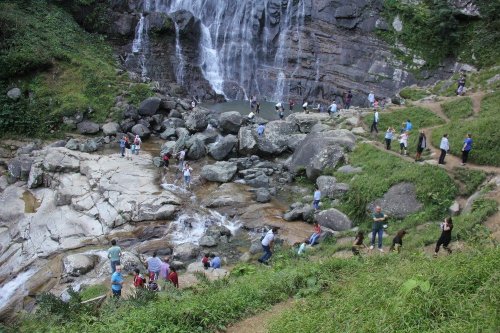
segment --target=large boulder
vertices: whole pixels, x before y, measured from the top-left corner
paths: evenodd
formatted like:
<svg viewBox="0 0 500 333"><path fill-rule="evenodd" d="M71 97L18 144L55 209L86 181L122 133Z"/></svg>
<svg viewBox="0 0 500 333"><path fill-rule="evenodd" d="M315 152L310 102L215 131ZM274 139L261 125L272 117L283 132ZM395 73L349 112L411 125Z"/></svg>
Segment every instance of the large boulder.
<svg viewBox="0 0 500 333"><path fill-rule="evenodd" d="M93 134L98 133L100 129L98 124L95 123L91 121L85 120L86 121L79 122L77 125L77 129L79 133L84 134Z"/></svg>
<svg viewBox="0 0 500 333"><path fill-rule="evenodd" d="M105 136L113 136L117 134L117 133L121 131L120 125L118 123L114 122L111 122L107 123L102 126L102 130Z"/></svg>
<svg viewBox="0 0 500 333"><path fill-rule="evenodd" d="M7 96L11 99L17 101L21 96L21 91L18 87L10 89L7 93Z"/></svg>
<svg viewBox="0 0 500 333"><path fill-rule="evenodd" d="M280 121L272 121L266 124L266 128L262 136L257 137L257 150L260 155L264 155L271 156L285 152L289 148L288 143L289 137L294 134L298 133L298 126L290 122Z"/></svg>
<svg viewBox="0 0 500 333"><path fill-rule="evenodd" d="M151 116L157 113L158 110L160 106L161 100L160 98L156 97L150 97L141 102L141 103L138 110L139 115L144 116Z"/></svg>
<svg viewBox="0 0 500 333"><path fill-rule="evenodd" d="M308 114L304 113L293 113L287 117L287 121L291 122L297 125L301 133L308 133L312 131L313 126L323 121L330 119L330 116L326 113L312 113Z"/></svg>
<svg viewBox="0 0 500 333"><path fill-rule="evenodd" d="M80 169L80 159L78 155L69 150L65 148L56 148L50 150L45 157L43 161L43 166L44 170L51 172L78 172Z"/></svg>
<svg viewBox="0 0 500 333"><path fill-rule="evenodd" d="M315 216L314 220L322 226L326 227L335 231L342 231L347 230L352 228L352 223L350 219L343 213L336 209L332 208L330 209L324 210L319 213Z"/></svg>
<svg viewBox="0 0 500 333"><path fill-rule="evenodd" d="M64 272L69 275L74 276L78 276L83 275L87 273L93 269L98 261L99 256L94 255L78 254L70 254L63 259Z"/></svg>
<svg viewBox="0 0 500 333"><path fill-rule="evenodd" d="M161 124L162 129L173 128L183 127L185 126L185 122L183 119L175 118L167 118L169 119L165 119Z"/></svg>
<svg viewBox="0 0 500 333"><path fill-rule="evenodd" d="M203 178L209 181L221 182L224 183L230 181L234 176L237 170L236 163L221 161L211 165L206 165L202 168L201 175Z"/></svg>
<svg viewBox="0 0 500 333"><path fill-rule="evenodd" d="M132 127L131 131L134 135L138 135L143 139L147 139L150 137L151 133L151 131L147 127L142 124L137 124Z"/></svg>
<svg viewBox="0 0 500 333"><path fill-rule="evenodd" d="M225 112L220 115L219 122L219 126L222 130L223 132L233 134L237 134L241 126L243 121L243 117L239 112L235 111L228 111L230 112Z"/></svg>
<svg viewBox="0 0 500 333"><path fill-rule="evenodd" d="M10 178L16 180L20 179L21 180L27 180L33 163L33 158L25 156L21 156L13 159L8 162L8 170Z"/></svg>
<svg viewBox="0 0 500 333"><path fill-rule="evenodd" d="M368 211L373 211L376 206L380 206L383 212L389 216L402 219L409 215L418 211L423 207L423 204L418 201L416 195L416 186L412 183L403 182L405 183L400 183L393 186L386 192L382 198L376 199L367 206Z"/></svg>
<svg viewBox="0 0 500 333"><path fill-rule="evenodd" d="M248 127L241 127L239 130L238 134L239 148L238 150L240 154L245 155L250 155L255 153L257 149L257 142L254 136L252 128Z"/></svg>
<svg viewBox="0 0 500 333"><path fill-rule="evenodd" d="M187 157L191 160L197 160L202 158L207 155L206 154L206 149L204 143L200 140L196 138L191 141L190 139L190 144L189 149L187 153Z"/></svg>
<svg viewBox="0 0 500 333"><path fill-rule="evenodd" d="M174 247L174 253L173 257L178 260L183 261L188 261L197 257L200 250L198 246L192 243L183 243Z"/></svg>
<svg viewBox="0 0 500 333"><path fill-rule="evenodd" d="M213 157L214 159L218 160L222 160L228 156L230 152L231 152L238 142L238 139L233 135L227 135L217 142L214 143L209 145L209 155Z"/></svg>
<svg viewBox="0 0 500 333"><path fill-rule="evenodd" d="M344 160L344 149L353 149L355 145L355 137L349 131L343 130L333 130L331 131L316 133L311 133L299 144L295 150L289 165L290 170L295 173L305 169L307 177L313 181L327 168L334 169L338 163Z"/></svg>
<svg viewBox="0 0 500 333"><path fill-rule="evenodd" d="M203 109L196 108L189 112L185 118L185 125L188 130L192 132L199 132L203 131L207 128L208 124L208 111L207 111Z"/></svg>
<svg viewBox="0 0 500 333"><path fill-rule="evenodd" d="M215 238L211 236L206 235L202 237L201 238L199 241L200 246L207 247L213 247L217 246L217 242Z"/></svg>

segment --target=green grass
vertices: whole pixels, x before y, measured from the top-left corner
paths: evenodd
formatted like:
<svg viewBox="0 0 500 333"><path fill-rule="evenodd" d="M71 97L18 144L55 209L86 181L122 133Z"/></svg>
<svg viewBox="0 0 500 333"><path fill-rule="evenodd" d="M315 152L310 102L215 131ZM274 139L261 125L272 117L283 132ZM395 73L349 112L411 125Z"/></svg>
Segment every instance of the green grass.
<svg viewBox="0 0 500 333"><path fill-rule="evenodd" d="M379 112L379 123L378 125L379 133L376 137L378 141L383 142L385 133L389 126L395 128L396 132L394 136L392 147L393 150L399 150L399 144L397 138L402 127L402 123L410 119L413 125L413 129L410 134L408 143L409 153L415 153L418 140L418 135L419 129L434 126L444 124L444 120L437 116L431 111L425 108L411 106L403 109L390 112ZM362 118L367 127L370 128L373 120L373 114L371 114Z"/></svg>
<svg viewBox="0 0 500 333"><path fill-rule="evenodd" d="M495 92L484 97L481 103L481 109L478 117L469 121L457 120L450 123L433 131L432 140L434 146L438 147L443 134L447 132L452 154L457 156L461 156L461 149L463 145L463 141L468 132L472 134L473 144L473 148L469 155L470 162L482 165L487 165L500 166L500 133L497 128L500 128L500 117L498 117L498 107L500 104L500 92Z"/></svg>
<svg viewBox="0 0 500 333"><path fill-rule="evenodd" d="M406 87L399 92L399 95L403 98L412 101L416 101L421 99L429 95L430 94L426 91L420 88L416 88Z"/></svg>
<svg viewBox="0 0 500 333"><path fill-rule="evenodd" d="M486 175L483 171L456 167L452 169L452 175L454 179L463 184L463 188L460 188L460 195L464 196L468 196L474 193L479 187L486 179Z"/></svg>
<svg viewBox="0 0 500 333"><path fill-rule="evenodd" d="M101 285L95 285L89 286L83 289L84 290L80 292L80 294L82 301L88 300L102 295L106 295L109 291L109 287L106 285L99 284Z"/></svg>
<svg viewBox="0 0 500 333"><path fill-rule="evenodd" d="M470 117L473 113L473 109L472 100L470 97L465 97L443 103L441 105L443 111L449 119L454 120L462 119Z"/></svg>
<svg viewBox="0 0 500 333"><path fill-rule="evenodd" d="M375 148L368 144L360 144L350 155L350 164L363 167L364 172L355 176L339 173L335 174L339 182L346 182L351 185L351 189L341 201L340 210L346 213L362 228L370 229L371 223L366 208L367 204L380 197L392 186L402 182L410 182L416 185L417 199L424 204L423 210L410 215L403 220L391 225L391 228L410 227L418 225L430 220L435 220L443 217L457 192L457 188L445 171L438 167L427 165L420 165L400 159Z"/></svg>
<svg viewBox="0 0 500 333"><path fill-rule="evenodd" d="M39 136L47 135L51 131L59 131L62 117L79 112L87 112L90 118L100 122L118 116L110 112L116 95L121 88L121 79L115 72L116 64L111 47L106 44L102 36L87 33L74 21L70 14L48 1L28 1L29 5L12 1L0 2L0 20L4 29L0 45L0 87L3 91L13 86L19 87L23 92L23 96L19 102L13 102L1 97L0 101L2 108L0 128L3 135L11 133L15 134L22 133Z"/></svg>

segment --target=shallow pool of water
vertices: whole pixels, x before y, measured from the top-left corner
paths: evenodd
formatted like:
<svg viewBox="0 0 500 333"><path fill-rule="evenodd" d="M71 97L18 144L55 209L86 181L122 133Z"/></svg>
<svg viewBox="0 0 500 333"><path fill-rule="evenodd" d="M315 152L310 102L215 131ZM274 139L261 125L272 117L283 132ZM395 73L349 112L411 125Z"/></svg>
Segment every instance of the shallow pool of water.
<svg viewBox="0 0 500 333"><path fill-rule="evenodd" d="M23 200L25 204L25 213L35 213L42 203L38 200L36 198L30 191L24 191L22 197Z"/></svg>

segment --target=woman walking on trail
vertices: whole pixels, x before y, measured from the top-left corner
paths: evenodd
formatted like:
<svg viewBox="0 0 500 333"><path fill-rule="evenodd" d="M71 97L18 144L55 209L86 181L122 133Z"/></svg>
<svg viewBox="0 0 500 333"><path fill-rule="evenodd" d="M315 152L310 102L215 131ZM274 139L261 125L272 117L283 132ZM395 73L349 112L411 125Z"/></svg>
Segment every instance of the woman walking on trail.
<svg viewBox="0 0 500 333"><path fill-rule="evenodd" d="M464 141L464 144L462 148L462 161L461 165L463 166L467 163L469 152L471 151L472 147L473 139L472 141L471 135L472 134L468 133Z"/></svg>
<svg viewBox="0 0 500 333"><path fill-rule="evenodd" d="M366 247L363 242L364 238L364 233L361 231L359 231L356 236L352 246L352 251L353 255L358 256L360 255L360 248L364 248Z"/></svg>
<svg viewBox="0 0 500 333"><path fill-rule="evenodd" d="M395 131L394 128L390 127L386 130L385 137L386 148L387 150L391 150L391 143L393 139Z"/></svg>
<svg viewBox="0 0 500 333"><path fill-rule="evenodd" d="M420 133L417 146L417 151L415 159L415 162L417 162L421 160L421 155L423 151L426 147L426 136L423 130L421 130Z"/></svg>
<svg viewBox="0 0 500 333"><path fill-rule="evenodd" d="M408 139L409 135L408 131L404 131L399 137L400 149L400 153L402 156L404 152L404 155L408 155L407 151L408 143Z"/></svg>
<svg viewBox="0 0 500 333"><path fill-rule="evenodd" d="M437 257L438 253L440 249L441 245L443 245L443 248L451 255L452 251L448 246L451 241L451 233L453 229L453 225L451 217L447 217L441 225L441 228L442 232L440 237L437 242L435 250L434 257Z"/></svg>

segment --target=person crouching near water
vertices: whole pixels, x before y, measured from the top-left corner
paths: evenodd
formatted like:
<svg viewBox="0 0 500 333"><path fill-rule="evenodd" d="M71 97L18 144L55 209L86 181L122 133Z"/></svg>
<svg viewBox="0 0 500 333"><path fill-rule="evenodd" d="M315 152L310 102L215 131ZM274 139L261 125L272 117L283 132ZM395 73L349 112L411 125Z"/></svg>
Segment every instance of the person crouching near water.
<svg viewBox="0 0 500 333"><path fill-rule="evenodd" d="M402 241L403 237L408 233L404 230L399 230L396 235L393 239L392 244L390 248L390 251L393 251L399 253L401 252L401 248L403 244Z"/></svg>

